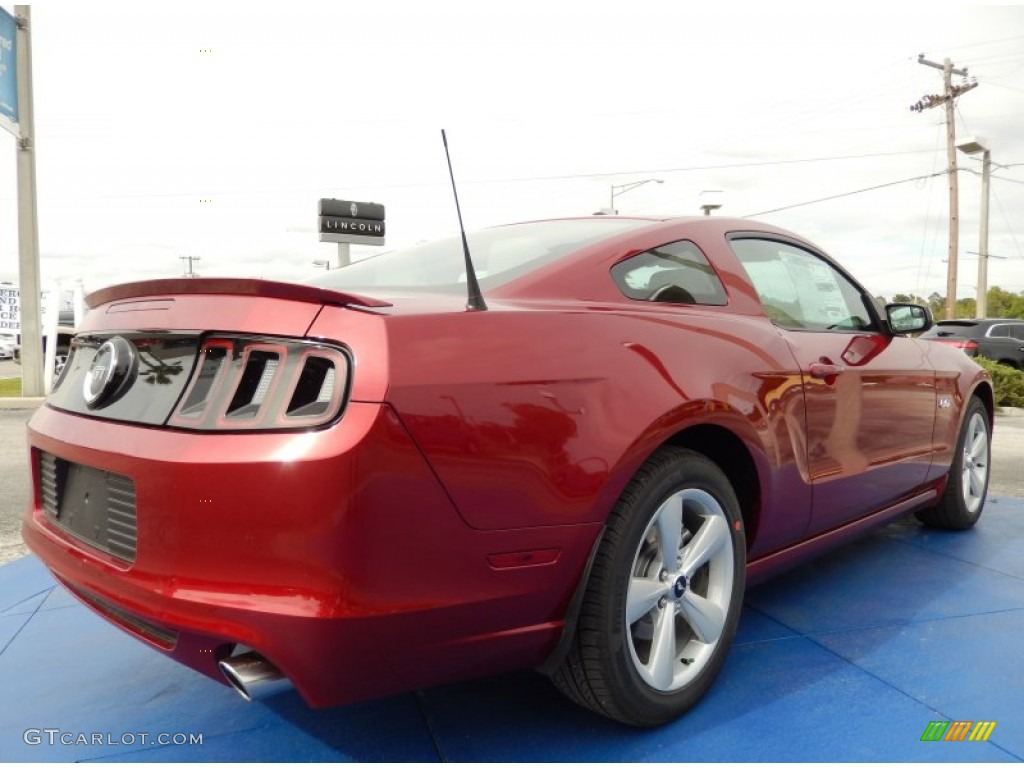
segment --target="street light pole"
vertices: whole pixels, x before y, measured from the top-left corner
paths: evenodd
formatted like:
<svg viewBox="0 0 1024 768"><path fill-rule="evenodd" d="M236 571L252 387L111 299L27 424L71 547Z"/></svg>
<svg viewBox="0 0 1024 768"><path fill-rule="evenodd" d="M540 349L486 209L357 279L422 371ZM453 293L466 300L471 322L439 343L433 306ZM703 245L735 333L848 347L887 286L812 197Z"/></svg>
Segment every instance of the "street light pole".
<svg viewBox="0 0 1024 768"><path fill-rule="evenodd" d="M987 314L987 295L988 285L987 270L988 262L989 196L991 161L991 151L985 148L983 155L981 217L979 241L978 282L977 290L976 313L978 318L984 318Z"/></svg>
<svg viewBox="0 0 1024 768"><path fill-rule="evenodd" d="M955 145L966 154L973 155L981 153L983 158L982 177L982 195L981 202L976 309L976 317L983 318L987 315L987 292L988 288L987 271L989 255L988 248L989 218L989 198L991 163L991 151L984 141L976 137L966 137Z"/></svg>
<svg viewBox="0 0 1024 768"><path fill-rule="evenodd" d="M610 206L609 211L610 215L617 215L617 211L615 207L615 198L624 194L640 186L650 182L654 182L659 184L664 183L662 179L649 178L639 181L618 185L611 185L610 190Z"/></svg>
<svg viewBox="0 0 1024 768"><path fill-rule="evenodd" d="M705 216L710 216L712 211L716 210L722 207L722 190L703 190L700 194L700 207Z"/></svg>

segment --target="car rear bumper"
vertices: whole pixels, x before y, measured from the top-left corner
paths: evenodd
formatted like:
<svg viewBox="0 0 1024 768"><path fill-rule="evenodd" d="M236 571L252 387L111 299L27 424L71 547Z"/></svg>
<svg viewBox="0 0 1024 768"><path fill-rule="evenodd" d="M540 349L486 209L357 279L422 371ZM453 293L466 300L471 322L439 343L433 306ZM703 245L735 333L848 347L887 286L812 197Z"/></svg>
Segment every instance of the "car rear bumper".
<svg viewBox="0 0 1024 768"><path fill-rule="evenodd" d="M28 425L35 494L23 524L24 539L66 587L108 620L188 666L223 682L218 663L240 646L251 648L277 666L312 706L327 706L392 693L441 681L539 663L557 640L563 612L598 527L570 526L503 532L476 532L467 527L393 411L386 404L350 403L341 423L321 431L233 435L192 433L109 423L42 407ZM133 479L138 541L134 562L113 556L55 524L42 508L39 455L44 454ZM493 567L493 553L539 550L558 552L552 561L530 567Z"/></svg>

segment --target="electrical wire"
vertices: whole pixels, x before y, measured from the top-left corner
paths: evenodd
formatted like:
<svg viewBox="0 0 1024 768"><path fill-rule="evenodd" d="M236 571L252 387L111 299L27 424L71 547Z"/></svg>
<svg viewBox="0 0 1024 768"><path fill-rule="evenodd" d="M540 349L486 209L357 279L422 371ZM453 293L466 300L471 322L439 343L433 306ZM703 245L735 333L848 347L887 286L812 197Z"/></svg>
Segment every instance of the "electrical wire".
<svg viewBox="0 0 1024 768"><path fill-rule="evenodd" d="M926 205L926 213L923 224L923 229L917 267L916 289L919 294L924 290L924 286L930 279L932 260L926 258L929 228L932 222L932 206L934 195L934 183L931 182ZM943 122L935 125L935 132L933 150L933 173L938 173L940 158L940 148L943 141L943 137L945 126ZM930 252L934 252L939 233L939 228L936 224L933 230Z"/></svg>
<svg viewBox="0 0 1024 768"><path fill-rule="evenodd" d="M828 196L755 213L745 214L743 218L760 216L842 198L903 184L927 179L948 174L948 170L935 173L889 182L860 189Z"/></svg>
<svg viewBox="0 0 1024 768"><path fill-rule="evenodd" d="M905 150L901 151L773 160L680 167L540 176L481 179L470 179L460 183L464 185L553 181L595 178L609 178L621 176L678 173L700 171L802 164L930 153L934 150ZM243 192L212 192L205 195L219 198L257 195L272 191L276 193L318 193L353 188L351 184L341 187L292 188L288 189L276 188L262 192L250 189ZM162 193L98 195L90 195L89 199L132 199L194 197L194 192L164 192ZM376 184L362 185L378 189L395 189L439 186L440 182L418 182L416 183ZM5 196L1 200L14 200L14 196ZM79 192L74 197L82 197ZM53 197L60 197L59 193Z"/></svg>

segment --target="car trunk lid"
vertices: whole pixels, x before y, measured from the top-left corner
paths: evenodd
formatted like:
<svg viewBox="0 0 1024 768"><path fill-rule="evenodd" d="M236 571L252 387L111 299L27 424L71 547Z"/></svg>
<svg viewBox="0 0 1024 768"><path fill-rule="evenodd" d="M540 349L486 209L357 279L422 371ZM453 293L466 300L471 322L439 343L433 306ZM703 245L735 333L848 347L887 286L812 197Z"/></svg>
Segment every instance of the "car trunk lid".
<svg viewBox="0 0 1024 768"><path fill-rule="evenodd" d="M327 413L339 413L346 398L381 399L386 375L373 369L386 367L384 328L378 313L387 312L391 304L378 299L304 285L235 278L150 280L115 286L88 295L89 310L73 343L70 364L47 401L50 406L100 419L204 430L232 430L300 428L328 423ZM357 387L353 373L357 349L365 374ZM327 309L335 320L328 327L315 321ZM105 369L128 366L112 377Z"/></svg>

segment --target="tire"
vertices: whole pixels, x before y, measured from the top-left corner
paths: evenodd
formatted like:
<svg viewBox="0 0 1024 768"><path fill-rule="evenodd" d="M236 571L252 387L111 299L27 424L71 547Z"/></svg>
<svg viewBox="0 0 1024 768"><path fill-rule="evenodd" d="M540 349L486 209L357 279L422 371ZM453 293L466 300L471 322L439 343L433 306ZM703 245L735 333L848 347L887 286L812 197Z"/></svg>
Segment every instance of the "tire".
<svg viewBox="0 0 1024 768"><path fill-rule="evenodd" d="M990 475L991 435L988 413L982 402L976 397L972 397L968 404L958 438L953 461L947 480L945 492L936 506L914 513L921 522L932 527L954 530L963 530L973 527L980 517L986 497Z"/></svg>
<svg viewBox="0 0 1024 768"><path fill-rule="evenodd" d="M728 653L740 614L745 583L746 545L739 503L725 475L712 461L694 451L667 447L658 451L630 481L608 520L585 591L575 635L564 663L551 677L558 688L572 700L604 716L630 725L648 727L671 721L693 706L713 683Z"/></svg>
<svg viewBox="0 0 1024 768"><path fill-rule="evenodd" d="M65 347L66 348L58 348L55 353L54 370L54 376L59 377L63 371L68 359L69 349Z"/></svg>

